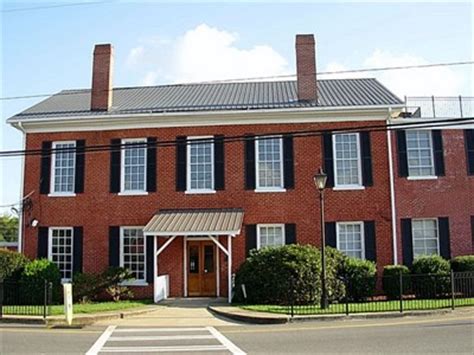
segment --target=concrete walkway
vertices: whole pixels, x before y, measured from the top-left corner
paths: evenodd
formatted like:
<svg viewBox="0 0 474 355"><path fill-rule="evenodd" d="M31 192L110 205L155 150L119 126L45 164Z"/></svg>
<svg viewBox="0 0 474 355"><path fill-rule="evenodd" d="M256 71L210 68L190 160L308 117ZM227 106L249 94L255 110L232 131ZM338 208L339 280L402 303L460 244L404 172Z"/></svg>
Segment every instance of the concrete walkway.
<svg viewBox="0 0 474 355"><path fill-rule="evenodd" d="M99 325L109 325L111 324L119 326L124 325L131 327L168 327L173 326L177 327L184 326L226 326L231 325L235 326L239 322L228 320L214 315L206 308L210 305L225 305L226 299L206 298L172 298L158 303L158 309L143 315L133 316L125 319L113 320L107 320L95 323Z"/></svg>

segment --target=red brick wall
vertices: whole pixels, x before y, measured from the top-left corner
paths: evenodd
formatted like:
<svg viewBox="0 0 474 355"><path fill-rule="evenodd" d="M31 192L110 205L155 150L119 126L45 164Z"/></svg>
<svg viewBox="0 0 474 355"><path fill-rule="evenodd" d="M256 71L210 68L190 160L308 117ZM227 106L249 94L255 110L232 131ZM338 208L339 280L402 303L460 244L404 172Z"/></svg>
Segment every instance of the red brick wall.
<svg viewBox="0 0 474 355"><path fill-rule="evenodd" d="M85 155L85 192L74 197L50 197L39 194L40 156L26 156L25 177L25 195L34 189L32 214L45 226L84 226L84 258L83 263L85 272L98 272L108 267L108 226L113 225L145 225L158 209L169 208L207 208L240 207L245 211L244 224L273 223L297 223L297 243L320 245L319 207L318 194L313 184L312 176L322 164L321 137L307 137L294 139L295 165L295 189L282 193L257 193L244 189L244 142L228 143L225 147L225 191L204 195L189 195L175 191L175 149L171 147L159 147L157 158L157 192L144 196L120 196L109 193L110 152L96 152ZM326 191L326 221L376 220L377 256L379 265L392 263L390 211L386 134L382 132L372 132L372 151L374 186L358 191ZM160 140L174 140L177 135L192 136L222 134L227 135L256 134L287 130L327 129L380 123L361 122L343 123L228 126L146 129L114 131L27 134L27 149L40 149L43 140L59 140L86 139L86 145L109 144L111 138L131 138L155 136ZM183 295L183 285L182 238L178 238L160 255L159 274L170 273L171 295ZM233 239L234 273L245 258L245 237L243 228L242 234ZM31 257L36 255L37 229L25 228L25 253ZM221 255L221 294L226 294L226 261ZM142 291L151 295L152 287Z"/></svg>
<svg viewBox="0 0 474 355"><path fill-rule="evenodd" d="M452 257L459 255L471 254L474 252L472 242L470 220L470 216L474 215L474 176L467 176L464 130L455 129L447 129L442 131L445 168L445 175L433 180L410 180L398 177L398 166L395 133L392 140L394 155L396 202L397 209L398 251L399 262L403 261L402 250L402 244L400 230L400 218L420 218L449 217L451 253Z"/></svg>

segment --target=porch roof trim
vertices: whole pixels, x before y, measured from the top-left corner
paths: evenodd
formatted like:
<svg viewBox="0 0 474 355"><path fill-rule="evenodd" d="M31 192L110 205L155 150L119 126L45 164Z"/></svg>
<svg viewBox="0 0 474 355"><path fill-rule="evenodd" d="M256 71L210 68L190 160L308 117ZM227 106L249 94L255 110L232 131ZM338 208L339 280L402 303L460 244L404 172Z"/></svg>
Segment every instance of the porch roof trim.
<svg viewBox="0 0 474 355"><path fill-rule="evenodd" d="M197 236L220 235L230 235L235 236L240 234L244 213L242 209L234 208L236 209L188 209L166 210L161 210L152 217L143 230L144 235L163 236L167 237L178 236Z"/></svg>

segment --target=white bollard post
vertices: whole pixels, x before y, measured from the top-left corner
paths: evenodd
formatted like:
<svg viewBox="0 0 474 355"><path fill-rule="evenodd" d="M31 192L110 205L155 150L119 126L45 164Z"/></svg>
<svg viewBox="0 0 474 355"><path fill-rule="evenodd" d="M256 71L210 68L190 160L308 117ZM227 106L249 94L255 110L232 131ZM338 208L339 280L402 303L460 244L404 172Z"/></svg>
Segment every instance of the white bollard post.
<svg viewBox="0 0 474 355"><path fill-rule="evenodd" d="M65 283L63 284L64 304L64 309L65 317L66 321L69 326L72 325L73 315L73 311L72 290L72 284L70 283Z"/></svg>

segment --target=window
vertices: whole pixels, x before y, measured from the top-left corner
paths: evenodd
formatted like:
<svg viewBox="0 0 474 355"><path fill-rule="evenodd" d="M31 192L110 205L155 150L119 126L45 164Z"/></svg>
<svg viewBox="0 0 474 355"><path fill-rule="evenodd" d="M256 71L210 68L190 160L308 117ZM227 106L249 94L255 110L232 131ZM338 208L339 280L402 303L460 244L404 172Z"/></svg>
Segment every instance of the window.
<svg viewBox="0 0 474 355"><path fill-rule="evenodd" d="M358 258L363 259L365 258L364 241L363 237L364 233L363 228L363 222L341 222L337 224L337 249L349 256Z"/></svg>
<svg viewBox="0 0 474 355"><path fill-rule="evenodd" d="M433 155L432 144L432 138L431 131L427 130L407 130L406 133L407 155L409 176L434 176L435 172Z"/></svg>
<svg viewBox="0 0 474 355"><path fill-rule="evenodd" d="M256 139L256 164L257 178L256 184L257 190L268 190L283 189L283 154L282 141L281 137L272 137L274 138Z"/></svg>
<svg viewBox="0 0 474 355"><path fill-rule="evenodd" d="M283 224L261 224L257 226L257 249L269 246L280 246L285 244L285 240L284 235L285 233Z"/></svg>
<svg viewBox="0 0 474 355"><path fill-rule="evenodd" d="M68 281L72 279L73 267L73 228L49 228L49 240L48 247L49 245L48 258L58 266L63 281Z"/></svg>
<svg viewBox="0 0 474 355"><path fill-rule="evenodd" d="M146 192L146 139L125 139L121 141L124 146L122 149L122 175L121 182L122 186L121 188L122 192L134 193L137 192Z"/></svg>
<svg viewBox="0 0 474 355"><path fill-rule="evenodd" d="M51 189L52 192L58 194L74 194L75 162L75 148L76 144L73 140L69 142L53 142L52 170Z"/></svg>
<svg viewBox="0 0 474 355"><path fill-rule="evenodd" d="M134 278L133 283L144 283L146 280L146 255L145 238L141 227L121 227L120 244L120 266L129 270Z"/></svg>
<svg viewBox="0 0 474 355"><path fill-rule="evenodd" d="M188 176L187 180L188 182L187 191L205 192L214 190L214 150L213 137L190 137L187 148ZM192 142L193 139L198 139L201 141ZM209 138L209 141L204 139Z"/></svg>
<svg viewBox="0 0 474 355"><path fill-rule="evenodd" d="M349 133L347 134L336 134L333 136L333 140L335 156L334 160L335 164L334 166L335 174L335 187L358 187L362 186L361 167L359 135L359 133Z"/></svg>
<svg viewBox="0 0 474 355"><path fill-rule="evenodd" d="M414 257L424 255L439 254L438 230L438 226L437 219L420 219L418 220L413 220L412 223L413 247L413 253Z"/></svg>

